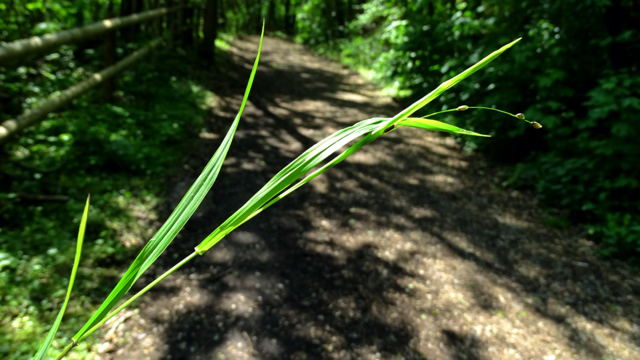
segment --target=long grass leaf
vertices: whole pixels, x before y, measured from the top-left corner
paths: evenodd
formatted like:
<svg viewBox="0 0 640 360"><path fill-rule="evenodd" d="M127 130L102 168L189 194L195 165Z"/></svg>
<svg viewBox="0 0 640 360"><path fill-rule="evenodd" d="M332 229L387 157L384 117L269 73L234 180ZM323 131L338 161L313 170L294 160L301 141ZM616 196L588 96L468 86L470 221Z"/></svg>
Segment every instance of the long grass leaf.
<svg viewBox="0 0 640 360"><path fill-rule="evenodd" d="M372 132L379 135L380 135L388 128L407 118L416 111L423 107L430 102L438 97L447 90L459 82L463 80L477 71L499 56L505 51L521 40L521 37L495 51L472 66L449 80L441 84L435 89L433 91L411 105L386 122L382 124Z"/></svg>
<svg viewBox="0 0 640 360"><path fill-rule="evenodd" d="M340 130L317 143L280 171L237 211L198 245L195 249L198 254L204 253L233 230L314 178L342 161L366 144L376 139L379 135L369 132L389 118L374 118L362 121L350 127ZM418 118L409 118L402 122L402 126L409 126L438 131L444 131L477 136L487 136L459 128L452 125L437 121ZM290 186L313 168L340 148L359 137L368 134L341 154L294 185Z"/></svg>
<svg viewBox="0 0 640 360"><path fill-rule="evenodd" d="M90 202L90 195L86 201L85 207L83 212L77 238L76 251L67 291L63 304L51 328L36 354L33 358L35 360L39 360L44 358L50 345L58 330L67 307L76 276L81 256L82 249L88 215L88 213Z"/></svg>
<svg viewBox="0 0 640 360"><path fill-rule="evenodd" d="M322 140L309 149L280 171L237 211L215 230L196 247L196 252L202 254L230 232L255 215L256 211L294 182L303 176L310 170L343 146L357 138L370 132L381 123L387 120L386 118L375 118L362 121L339 131Z"/></svg>
<svg viewBox="0 0 640 360"><path fill-rule="evenodd" d="M84 337L83 335L101 321L116 304L128 291L149 266L160 256L193 214L208 192L216 179L230 146L246 103L258 67L264 32L264 23L258 51L239 111L234 121L221 144L201 174L196 180L167 220L146 245L137 257L107 298L89 320L73 338L76 341Z"/></svg>
<svg viewBox="0 0 640 360"><path fill-rule="evenodd" d="M435 131L455 133L459 134L475 136L486 137L490 137L490 135L481 134L460 128L453 125L438 121L429 119L419 118L408 118L399 123L402 126L406 126L420 128Z"/></svg>
<svg viewBox="0 0 640 360"><path fill-rule="evenodd" d="M237 211L217 228L195 248L194 252L135 295L105 318L96 322L80 339L84 339L89 334L94 331L110 317L114 315L151 288L175 270L192 259L196 255L201 255L213 246L230 232L273 204L345 159L359 149L383 134L402 126L406 126L477 136L486 136L435 120L420 118L408 118L411 114L448 89L485 65L521 39L504 46L462 73L443 84L419 101L408 107L393 118L374 118L362 121L347 128L338 131L317 143L285 167L266 184ZM340 148L359 137L366 136L348 148L341 154L294 185L291 185ZM240 111L244 108L250 85L253 80L259 57L258 55ZM261 36L260 49L263 44Z"/></svg>

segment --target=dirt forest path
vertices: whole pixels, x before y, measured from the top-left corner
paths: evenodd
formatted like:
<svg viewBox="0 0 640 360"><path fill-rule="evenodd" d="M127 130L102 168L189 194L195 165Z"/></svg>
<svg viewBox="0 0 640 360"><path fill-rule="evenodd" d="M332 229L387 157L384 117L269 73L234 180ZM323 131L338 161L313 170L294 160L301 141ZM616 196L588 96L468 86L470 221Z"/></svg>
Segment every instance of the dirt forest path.
<svg viewBox="0 0 640 360"><path fill-rule="evenodd" d="M594 246L575 229L553 230L541 224L544 211L531 195L501 188L494 170L480 156L465 154L451 138L421 130L404 128L383 137L238 229L209 251L170 277L141 301L139 314L129 311L108 324L99 354L100 359L517 359L640 359L640 276L620 262L600 260L589 254ZM211 193L170 249L180 256L166 258L145 277L144 284L193 250L194 246L240 206L273 175L305 149L332 132L365 118L394 115L399 107L356 73L285 40L267 37L252 94L222 172ZM236 113L257 47L257 37L237 39L231 50L230 69L201 76L217 96L218 109L189 150L167 206L174 206L215 150Z"/></svg>

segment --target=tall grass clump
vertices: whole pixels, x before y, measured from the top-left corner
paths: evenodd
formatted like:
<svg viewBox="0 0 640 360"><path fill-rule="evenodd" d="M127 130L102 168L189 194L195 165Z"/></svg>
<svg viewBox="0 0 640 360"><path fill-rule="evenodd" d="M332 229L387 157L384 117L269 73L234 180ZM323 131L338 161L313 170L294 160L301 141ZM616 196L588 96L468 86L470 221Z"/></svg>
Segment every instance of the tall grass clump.
<svg viewBox="0 0 640 360"><path fill-rule="evenodd" d="M428 118L443 113L439 112L422 117L411 117L414 113L428 104L450 88L486 65L516 43L519 39L502 47L463 72L443 83L430 93L391 118L373 118L362 121L334 133L314 145L285 167L270 180L239 209L196 246L193 253L188 256L119 306L113 309L140 277L168 246L195 211L217 178L226 155L229 149L251 89L259 61L264 31L263 27L257 55L239 111L221 144L207 165L164 224L145 246L118 283L99 308L73 337L71 343L58 355L59 360L108 320L180 267L197 256L202 255L228 234L241 225L311 180L347 158L361 148L379 137L404 126L476 136L487 136ZM44 358L59 321L58 319L34 360ZM344 146L356 141L345 150L322 164L327 159ZM464 111L474 107L461 106L451 111ZM523 114L506 114L525 121ZM540 123L529 122L534 128L540 128ZM60 320L64 311L64 306L60 314ZM82 221L86 221L86 211ZM315 171L308 173L318 166ZM83 224L80 233L84 230ZM76 262L79 257L78 250Z"/></svg>

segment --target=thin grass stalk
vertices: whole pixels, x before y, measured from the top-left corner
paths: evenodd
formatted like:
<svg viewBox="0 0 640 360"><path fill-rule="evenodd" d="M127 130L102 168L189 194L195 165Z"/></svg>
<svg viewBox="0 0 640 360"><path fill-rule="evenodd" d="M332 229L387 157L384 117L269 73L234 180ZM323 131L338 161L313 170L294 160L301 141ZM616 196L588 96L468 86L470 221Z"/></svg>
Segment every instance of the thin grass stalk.
<svg viewBox="0 0 640 360"><path fill-rule="evenodd" d="M75 342L84 337L85 332L92 328L103 319L116 304L131 288L139 278L164 251L177 235L195 211L216 180L233 138L246 103L256 73L261 51L263 35L261 35L258 53L239 111L233 123L219 147L205 168L203 172L188 191L165 223L145 246L141 252L136 258L123 277L94 314L73 338Z"/></svg>
<svg viewBox="0 0 640 360"><path fill-rule="evenodd" d="M195 251L180 262L164 273L121 305L116 309L111 312L106 316L98 323L86 332L79 338L77 342L79 343L96 330L107 321L117 314L152 288L158 283L181 267L197 255Z"/></svg>

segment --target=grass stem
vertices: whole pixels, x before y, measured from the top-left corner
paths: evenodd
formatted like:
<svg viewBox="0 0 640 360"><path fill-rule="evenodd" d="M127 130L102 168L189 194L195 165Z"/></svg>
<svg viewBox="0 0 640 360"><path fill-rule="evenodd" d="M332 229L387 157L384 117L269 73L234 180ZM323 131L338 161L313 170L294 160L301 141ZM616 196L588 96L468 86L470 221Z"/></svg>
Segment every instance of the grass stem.
<svg viewBox="0 0 640 360"><path fill-rule="evenodd" d="M118 313L165 278L176 270L195 257L198 253L194 252L188 256L180 262L164 273L144 288L134 295L124 303L116 309L110 313L98 323L93 327L83 334L83 336L76 341L75 340L63 350L63 352L55 359L57 360L62 359L69 351L74 346L96 330L107 321Z"/></svg>

